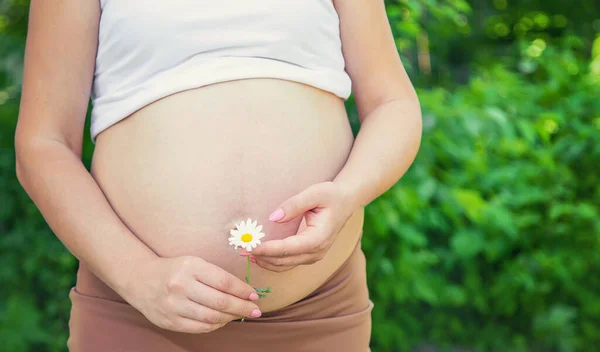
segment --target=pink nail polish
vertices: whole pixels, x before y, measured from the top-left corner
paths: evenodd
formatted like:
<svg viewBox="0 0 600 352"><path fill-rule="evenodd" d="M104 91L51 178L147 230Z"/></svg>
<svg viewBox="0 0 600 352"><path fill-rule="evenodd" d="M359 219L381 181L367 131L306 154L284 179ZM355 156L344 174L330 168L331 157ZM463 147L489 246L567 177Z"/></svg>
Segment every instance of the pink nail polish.
<svg viewBox="0 0 600 352"><path fill-rule="evenodd" d="M258 300L259 298L258 294L254 292L250 294L249 299L250 300L255 301L253 300Z"/></svg>
<svg viewBox="0 0 600 352"><path fill-rule="evenodd" d="M242 252L241 251L240 256L246 256L246 257L251 255L251 253L246 252Z"/></svg>
<svg viewBox="0 0 600 352"><path fill-rule="evenodd" d="M250 262L256 264L257 262L255 258L254 257L250 257Z"/></svg>
<svg viewBox="0 0 600 352"><path fill-rule="evenodd" d="M253 317L260 317L262 314L260 310L259 309L255 309L251 312L250 316Z"/></svg>
<svg viewBox="0 0 600 352"><path fill-rule="evenodd" d="M273 221L277 221L281 219L285 216L283 209L279 208L273 212L269 217L269 220Z"/></svg>

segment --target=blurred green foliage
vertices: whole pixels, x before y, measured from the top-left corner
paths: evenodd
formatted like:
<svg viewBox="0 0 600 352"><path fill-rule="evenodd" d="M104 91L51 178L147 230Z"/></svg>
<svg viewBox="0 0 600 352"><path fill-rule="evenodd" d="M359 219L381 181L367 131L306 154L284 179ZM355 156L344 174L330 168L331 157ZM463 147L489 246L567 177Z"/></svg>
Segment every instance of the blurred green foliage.
<svg viewBox="0 0 600 352"><path fill-rule="evenodd" d="M453 350L470 351L595 351L600 343L600 193L598 173L600 153L600 3L594 0L567 3L555 0L489 1L441 0L387 1L388 16L404 63L419 92L424 118L424 137L416 162L396 186L367 207L363 246L367 256L369 284L376 307L373 313L373 351ZM13 137L18 105L28 0L5 0L0 3L0 341L2 351L65 351L69 303L67 291L74 284L76 261L56 239L15 179ZM356 111L351 98L347 105L353 128L358 129ZM83 160L88 163L93 147L87 140Z"/></svg>

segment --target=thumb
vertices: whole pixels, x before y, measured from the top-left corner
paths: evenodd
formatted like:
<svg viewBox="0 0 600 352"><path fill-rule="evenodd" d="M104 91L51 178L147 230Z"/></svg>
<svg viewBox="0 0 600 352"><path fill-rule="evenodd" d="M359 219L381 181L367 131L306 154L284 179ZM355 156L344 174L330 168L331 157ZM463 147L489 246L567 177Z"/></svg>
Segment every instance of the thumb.
<svg viewBox="0 0 600 352"><path fill-rule="evenodd" d="M318 206L321 200L319 187L312 185L300 193L286 200L269 216L269 220L280 223L287 222Z"/></svg>

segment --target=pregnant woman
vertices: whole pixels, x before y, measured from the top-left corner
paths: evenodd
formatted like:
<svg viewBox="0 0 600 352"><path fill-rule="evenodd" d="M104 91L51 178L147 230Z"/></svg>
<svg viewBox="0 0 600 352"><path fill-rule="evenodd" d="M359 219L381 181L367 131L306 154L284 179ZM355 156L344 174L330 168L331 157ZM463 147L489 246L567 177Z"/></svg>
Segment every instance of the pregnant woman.
<svg viewBox="0 0 600 352"><path fill-rule="evenodd" d="M368 297L364 255L360 247L365 206L397 182L412 163L420 143L421 119L418 99L398 55L382 0L175 0L171 1L113 0L31 0L21 105L15 139L18 178L52 229L79 262L76 284L70 291L69 350L78 352L121 351L369 351L372 303ZM250 252L229 246L230 231L249 219L263 228L261 243ZM90 173L80 161L84 123L90 97L93 104L90 133L95 146ZM344 102L353 91L362 125L355 139L350 128ZM272 291L260 300L255 288L270 286ZM245 281L248 256L252 262L250 284Z"/></svg>

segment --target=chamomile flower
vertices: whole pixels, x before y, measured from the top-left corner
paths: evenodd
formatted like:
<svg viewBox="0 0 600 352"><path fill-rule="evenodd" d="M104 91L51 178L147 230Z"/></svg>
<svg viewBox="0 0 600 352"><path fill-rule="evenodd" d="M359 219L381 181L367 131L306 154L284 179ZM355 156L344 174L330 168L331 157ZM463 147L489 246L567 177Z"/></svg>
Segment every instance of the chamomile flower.
<svg viewBox="0 0 600 352"><path fill-rule="evenodd" d="M260 239L266 235L261 232L263 225L257 225L257 220L252 221L249 217L246 222L242 220L240 224L236 224L236 229L232 229L230 232L229 244L234 246L236 250L239 246L243 248L250 253L254 247L255 249L257 245L261 243Z"/></svg>
<svg viewBox="0 0 600 352"><path fill-rule="evenodd" d="M253 248L256 248L261 242L260 240L266 235L261 232L263 226L258 224L256 220L252 221L249 217L246 221L242 221L238 224L235 224L236 229L231 229L230 232L229 244L237 249L239 247L244 248L247 252L251 252ZM254 287L259 298L261 299L271 292L271 287L269 286L265 288ZM250 284L251 264L251 260L250 256L247 256L246 278L245 279L247 284ZM241 322L245 321L245 317L242 317Z"/></svg>

